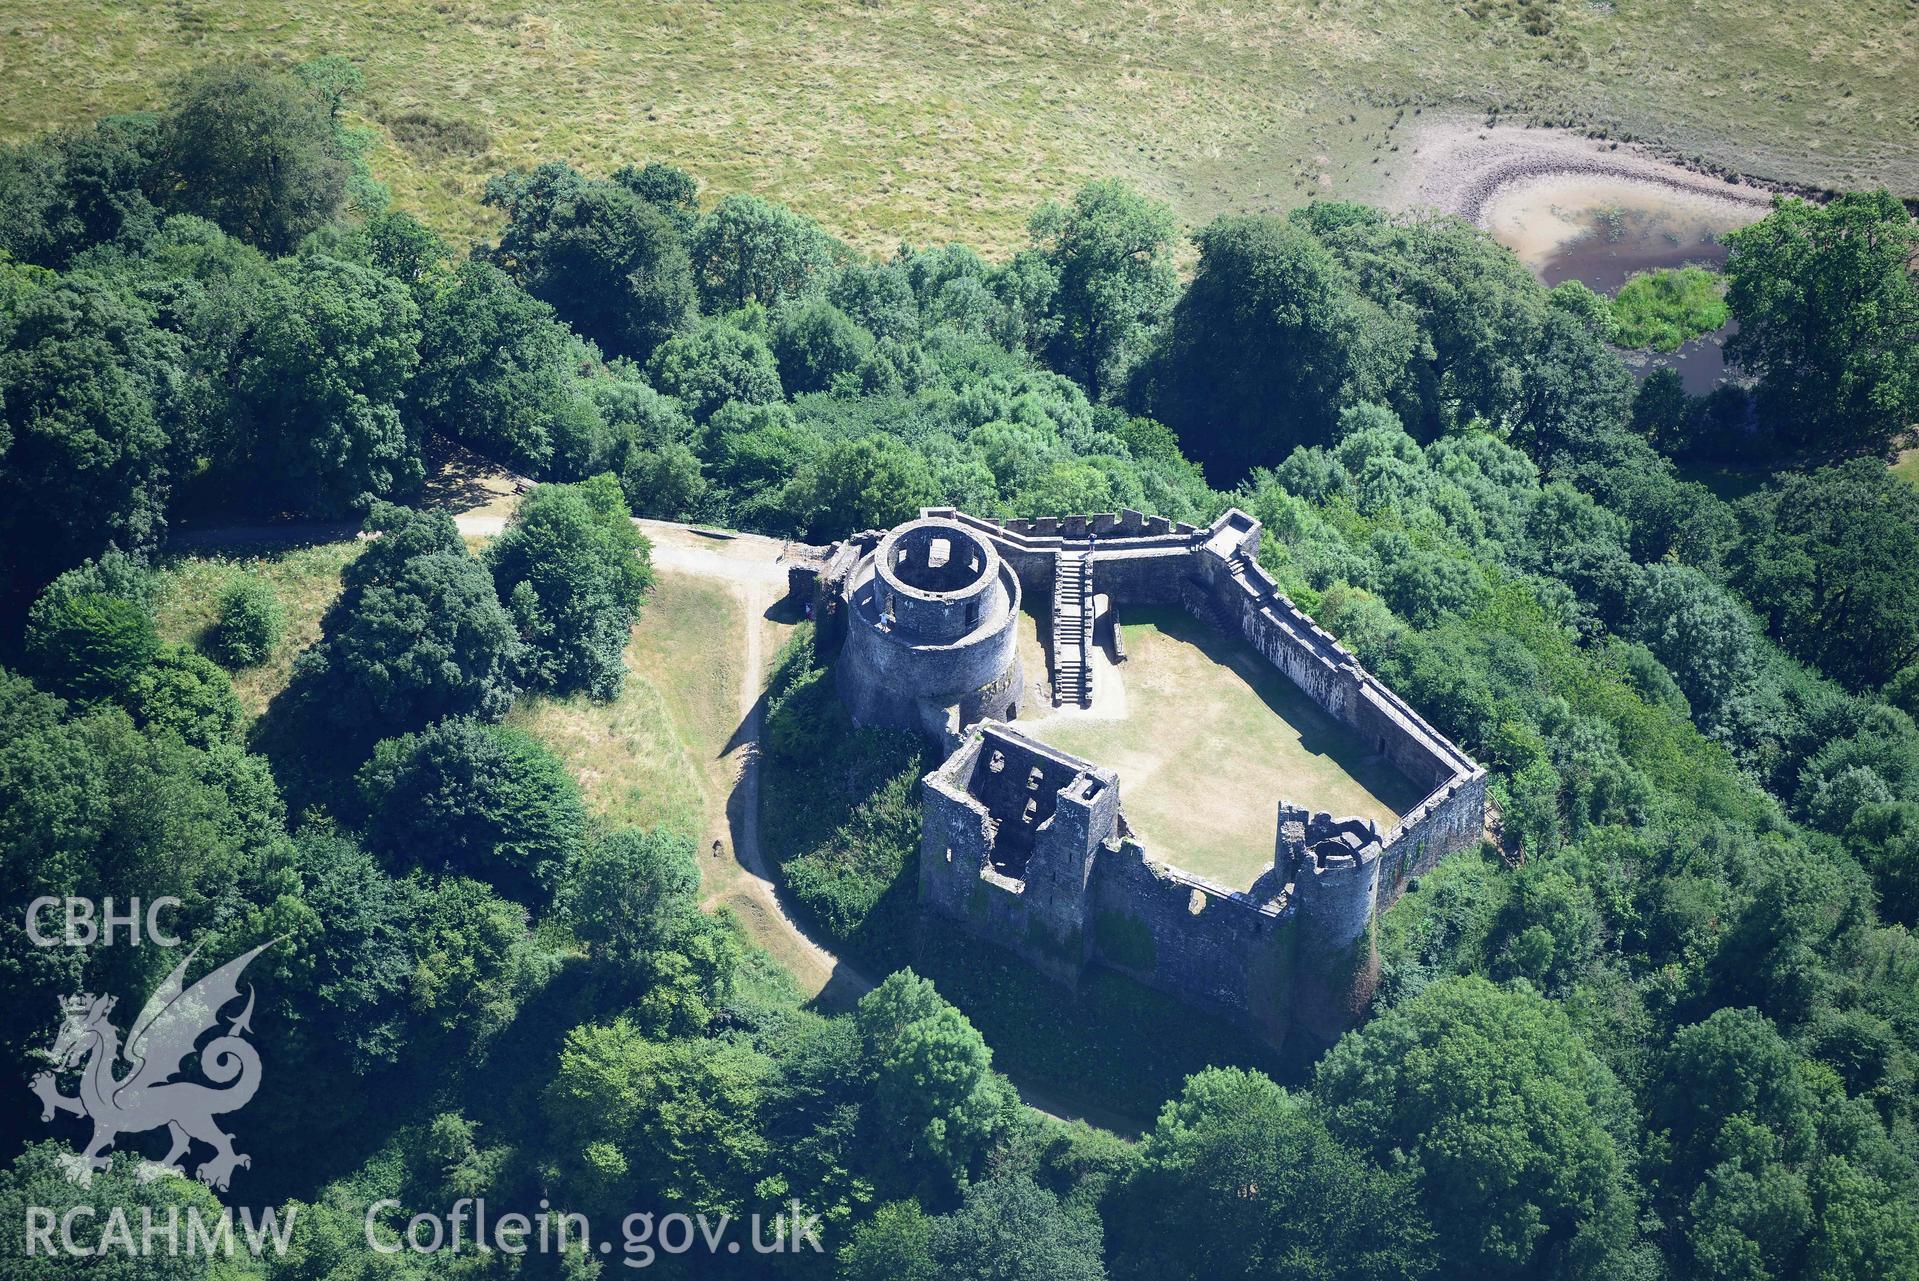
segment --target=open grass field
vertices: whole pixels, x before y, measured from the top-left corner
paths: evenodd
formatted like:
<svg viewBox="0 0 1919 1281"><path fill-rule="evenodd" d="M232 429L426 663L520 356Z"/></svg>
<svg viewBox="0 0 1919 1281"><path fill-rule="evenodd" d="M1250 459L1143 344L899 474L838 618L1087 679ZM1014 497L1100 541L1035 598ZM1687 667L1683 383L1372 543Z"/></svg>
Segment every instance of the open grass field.
<svg viewBox="0 0 1919 1281"><path fill-rule="evenodd" d="M248 574L259 576L274 590L286 610L285 632L264 664L231 672L234 688L249 718L257 718L289 681L295 657L319 638L321 617L341 591L340 572L360 551L364 544L349 540L315 545L264 549L256 553L199 553L169 557L158 565L160 591L155 605L157 628L163 640L198 647L217 618L222 598L231 585Z"/></svg>
<svg viewBox="0 0 1919 1281"><path fill-rule="evenodd" d="M671 573L660 573L635 627L626 653L628 675L618 698L601 704L580 695L566 698L522 697L507 720L546 742L577 777L591 812L615 825L667 826L693 837L703 851L723 828L725 801L731 782L722 756L734 730L739 674L737 600L724 583Z"/></svg>
<svg viewBox="0 0 1919 1281"><path fill-rule="evenodd" d="M1903 451L1892 467L1893 473L1916 487L1919 487L1919 447Z"/></svg>
<svg viewBox="0 0 1919 1281"><path fill-rule="evenodd" d="M1690 0L1473 0L1470 4L1313 0L1241 5L1195 0L670 0L638 6L597 0L118 0L0 0L0 134L15 138L98 114L159 105L168 79L205 60L250 56L292 61L339 53L361 65L368 85L353 113L382 139L372 163L399 201L454 236L483 235L491 224L477 197L488 174L556 157L596 172L655 157L688 167L712 195L746 189L788 202L866 249L957 239L1000 250L1018 243L1031 207L1095 177L1117 175L1166 200L1192 225L1222 211L1290 206L1311 194L1376 197L1411 163L1413 109L1502 114L1653 141L1678 154L1780 181L1918 191L1919 9L1904 0Z"/></svg>
<svg viewBox="0 0 1919 1281"><path fill-rule="evenodd" d="M1047 716L1043 707L1019 724L1045 742L1117 770L1126 815L1154 858L1236 889L1247 889L1273 862L1277 832L1276 804L1282 798L1335 814L1375 818L1383 829L1420 799L1418 788L1244 645L1221 636L1177 607L1133 607L1120 614L1128 660L1119 670L1125 689L1126 717L1115 721L1092 716Z"/></svg>

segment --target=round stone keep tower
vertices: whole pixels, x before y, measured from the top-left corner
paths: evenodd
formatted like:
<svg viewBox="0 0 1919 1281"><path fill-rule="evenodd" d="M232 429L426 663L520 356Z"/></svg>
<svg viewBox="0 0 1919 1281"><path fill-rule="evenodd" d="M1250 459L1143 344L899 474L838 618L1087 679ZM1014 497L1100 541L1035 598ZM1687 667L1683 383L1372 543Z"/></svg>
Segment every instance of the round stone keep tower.
<svg viewBox="0 0 1919 1281"><path fill-rule="evenodd" d="M1016 634L1020 603L1019 580L988 539L949 518L925 518L896 527L852 570L846 582L847 631L837 668L839 693L856 724L892 726L929 733L941 732L958 712L953 731L983 719L1012 720L1017 714L1023 685Z"/></svg>

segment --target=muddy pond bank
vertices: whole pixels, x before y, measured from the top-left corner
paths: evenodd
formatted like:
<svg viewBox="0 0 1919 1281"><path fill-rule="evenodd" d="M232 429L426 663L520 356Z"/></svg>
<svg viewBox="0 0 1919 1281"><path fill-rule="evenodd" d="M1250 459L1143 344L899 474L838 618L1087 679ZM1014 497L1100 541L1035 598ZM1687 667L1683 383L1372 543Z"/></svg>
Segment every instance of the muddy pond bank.
<svg viewBox="0 0 1919 1281"><path fill-rule="evenodd" d="M1466 217L1513 250L1524 264L1549 286L1575 279L1609 295L1635 273L1694 264L1717 268L1727 257L1724 235L1763 217L1770 207L1771 191L1702 174L1623 146L1549 130L1486 126L1478 122L1455 119L1427 122L1416 136L1416 164L1392 200L1400 208L1432 208ZM1660 366L1677 369L1690 392L1707 393L1724 378L1723 331L1689 342L1673 353L1625 353L1641 376Z"/></svg>

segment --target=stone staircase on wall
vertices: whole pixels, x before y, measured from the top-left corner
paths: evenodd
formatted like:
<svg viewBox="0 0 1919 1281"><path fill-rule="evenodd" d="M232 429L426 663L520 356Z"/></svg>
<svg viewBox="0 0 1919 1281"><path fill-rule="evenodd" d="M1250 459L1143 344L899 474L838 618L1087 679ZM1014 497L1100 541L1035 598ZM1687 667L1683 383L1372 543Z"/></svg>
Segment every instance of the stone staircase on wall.
<svg viewBox="0 0 1919 1281"><path fill-rule="evenodd" d="M1092 583L1090 563L1082 551L1061 551L1056 554L1052 611L1051 641L1053 672L1053 698L1056 706L1074 705L1087 708L1091 702Z"/></svg>
<svg viewBox="0 0 1919 1281"><path fill-rule="evenodd" d="M1188 578L1182 582L1181 589L1182 602L1190 613L1199 620L1221 634L1231 637L1238 634L1233 622L1199 580Z"/></svg>
<svg viewBox="0 0 1919 1281"><path fill-rule="evenodd" d="M1194 612L1217 630L1228 636L1237 636L1241 634L1237 619L1217 600L1210 593L1198 592L1198 607ZM1249 572L1252 562L1242 553L1235 553L1226 560L1226 567L1230 576L1237 584L1250 590L1254 580Z"/></svg>

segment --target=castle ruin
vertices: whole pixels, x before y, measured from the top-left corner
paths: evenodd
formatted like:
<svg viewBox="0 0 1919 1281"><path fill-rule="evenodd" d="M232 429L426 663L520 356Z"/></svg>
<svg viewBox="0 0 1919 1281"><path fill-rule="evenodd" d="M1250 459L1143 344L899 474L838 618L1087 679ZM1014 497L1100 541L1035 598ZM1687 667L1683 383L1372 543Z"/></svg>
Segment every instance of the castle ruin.
<svg viewBox="0 0 1919 1281"><path fill-rule="evenodd" d="M1242 1023L1276 1044L1294 1035L1329 1043L1361 1014L1376 984L1375 923L1415 876L1482 838L1486 774L1283 595L1256 562L1260 524L1235 508L1204 528L1138 513L995 521L940 507L888 533L866 532L789 565L792 588L811 600L822 653L838 652L837 689L856 722L916 729L948 754L924 780L919 882L922 906L1018 954L1068 986L1096 963ZM1023 597L1051 602L1049 664L1054 704L1086 707L1094 696L1089 667L1098 637L1118 648L1117 612L1130 604L1176 604L1215 629L1244 638L1270 664L1419 788L1424 797L1383 833L1373 821L1308 811L1300 797L1273 796L1279 831L1270 868L1247 890L1232 890L1155 859L1126 821L1116 772L1058 750L1016 727L1024 686L1014 633Z"/></svg>
<svg viewBox="0 0 1919 1281"><path fill-rule="evenodd" d="M952 520L926 518L898 527L849 564L835 591L835 609L843 618L845 639L837 669L838 690L856 723L920 730L937 735L986 719L1011 719L1017 715L1023 683L1015 636L1021 601L1021 580L1002 560L993 541Z"/></svg>

